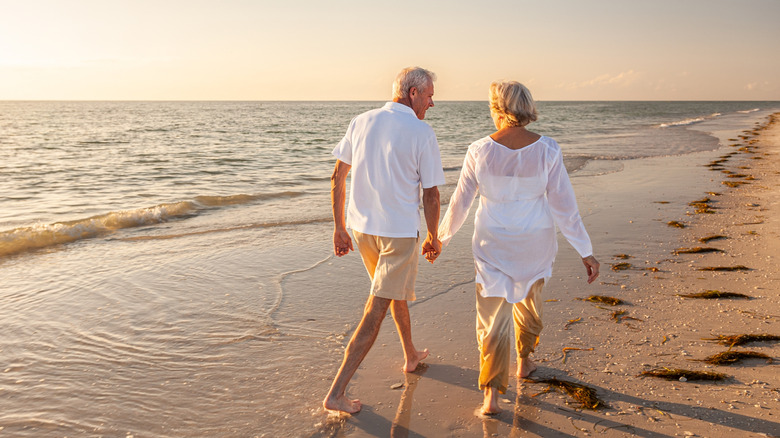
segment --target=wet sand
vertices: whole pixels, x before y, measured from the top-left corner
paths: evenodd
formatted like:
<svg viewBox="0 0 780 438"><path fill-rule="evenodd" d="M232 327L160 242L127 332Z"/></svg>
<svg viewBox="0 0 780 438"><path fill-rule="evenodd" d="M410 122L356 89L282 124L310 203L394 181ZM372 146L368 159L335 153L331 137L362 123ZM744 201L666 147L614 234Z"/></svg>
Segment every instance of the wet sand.
<svg viewBox="0 0 780 438"><path fill-rule="evenodd" d="M349 386L348 396L362 400L363 410L354 416L316 413L314 420L320 423L319 436L604 436L703 436L777 436L780 432L780 386L776 366L763 359L750 359L728 366L710 365L699 360L729 349L705 338L739 334L780 334L780 273L778 269L780 219L776 213L780 208L780 119L743 131L721 133L721 149L682 156L621 161L623 171L596 176L573 177L580 208L602 267L602 275L593 285L586 285L584 269L575 251L562 239L551 282L545 287L544 330L533 358L539 366L532 379L557 378L591 386L608 407L597 410L582 409L565 394L545 391L548 385L511 379L508 393L500 397L504 413L487 419L477 415L483 398L477 387L478 352L474 329L474 289L470 242L473 224L467 223L433 266L421 263L417 289L418 301L411 306L415 345L432 350L425 366L410 375L401 373L402 353L392 320L388 315L376 343ZM641 372L661 367L724 373L729 377L723 382L680 381L638 376ZM714 290L747 294L751 299L689 299L678 295ZM760 342L732 348L739 351L755 351L777 358L777 342ZM593 295L606 295L626 301L616 307L578 300ZM723 252L676 255L676 249L708 246ZM708 198L711 214L688 204ZM749 270L708 271L701 268L746 266ZM727 238L702 243L697 239L718 234ZM324 397L330 381L315 383ZM627 270L611 270L617 263L630 263ZM581 170L583 176L600 165L595 163ZM686 228L668 226L669 221L682 222ZM744 182L732 188L723 183Z"/></svg>

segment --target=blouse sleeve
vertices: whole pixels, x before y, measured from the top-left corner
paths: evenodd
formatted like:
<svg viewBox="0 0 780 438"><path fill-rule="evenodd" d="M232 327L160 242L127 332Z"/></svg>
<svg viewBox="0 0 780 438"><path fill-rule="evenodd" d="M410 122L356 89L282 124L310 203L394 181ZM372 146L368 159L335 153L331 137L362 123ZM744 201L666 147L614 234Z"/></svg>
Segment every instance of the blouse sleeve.
<svg viewBox="0 0 780 438"><path fill-rule="evenodd" d="M555 222L563 235L579 254L583 258L592 255L592 245L578 210L575 194L562 159L562 153L558 150L549 173L546 191L549 205Z"/></svg>
<svg viewBox="0 0 780 438"><path fill-rule="evenodd" d="M439 230L438 237L441 241L443 246L446 246L454 235L461 227L465 221L477 193L478 187L475 170L475 159L471 147L465 157L458 183L456 188L450 199L448 208L439 226Z"/></svg>

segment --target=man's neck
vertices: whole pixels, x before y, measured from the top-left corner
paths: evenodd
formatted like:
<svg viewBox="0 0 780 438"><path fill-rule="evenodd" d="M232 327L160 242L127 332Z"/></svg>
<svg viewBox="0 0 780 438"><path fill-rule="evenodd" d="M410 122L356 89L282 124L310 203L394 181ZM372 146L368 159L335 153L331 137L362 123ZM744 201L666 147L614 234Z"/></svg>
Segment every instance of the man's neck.
<svg viewBox="0 0 780 438"><path fill-rule="evenodd" d="M407 98L395 98L394 97L393 102L402 104L409 107L410 108L412 108L411 103L411 101L409 97L405 97Z"/></svg>

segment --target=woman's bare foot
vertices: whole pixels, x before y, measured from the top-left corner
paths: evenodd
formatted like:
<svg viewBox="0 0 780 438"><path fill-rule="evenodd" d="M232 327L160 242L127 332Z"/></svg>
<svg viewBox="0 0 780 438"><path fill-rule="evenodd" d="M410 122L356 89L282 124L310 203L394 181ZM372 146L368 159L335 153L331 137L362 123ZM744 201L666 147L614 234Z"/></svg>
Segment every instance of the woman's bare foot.
<svg viewBox="0 0 780 438"><path fill-rule="evenodd" d="M420 351L416 351L415 356L411 358L407 358L403 370L404 372L409 373L414 372L421 361L425 359L429 354L428 349Z"/></svg>
<svg viewBox="0 0 780 438"><path fill-rule="evenodd" d="M358 399L353 400L349 400L346 396L342 395L339 397L327 397L323 402L323 406L326 410L337 411L353 414L358 412L361 410L362 406Z"/></svg>
<svg viewBox="0 0 780 438"><path fill-rule="evenodd" d="M490 387L486 387L484 390L484 398L483 405L481 413L484 415L496 415L502 411L499 406L498 399L499 392L496 388Z"/></svg>
<svg viewBox="0 0 780 438"><path fill-rule="evenodd" d="M526 358L518 358L518 366L517 377L522 378L526 378L537 369L537 365L528 357Z"/></svg>

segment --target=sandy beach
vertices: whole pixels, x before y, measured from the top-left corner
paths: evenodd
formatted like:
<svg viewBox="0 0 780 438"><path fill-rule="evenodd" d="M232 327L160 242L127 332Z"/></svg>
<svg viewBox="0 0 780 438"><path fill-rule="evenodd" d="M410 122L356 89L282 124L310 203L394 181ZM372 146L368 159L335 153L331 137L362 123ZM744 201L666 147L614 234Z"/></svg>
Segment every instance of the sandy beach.
<svg viewBox="0 0 780 438"><path fill-rule="evenodd" d="M424 366L411 375L401 373L401 349L389 315L375 344L350 385L347 396L361 399L364 410L353 416L318 413L314 419L321 422L319 436L606 436L664 437L669 436L780 436L780 388L776 365L763 358L749 358L730 365L712 365L701 360L730 349L708 338L741 334L778 334L780 275L777 270L779 218L771 213L780 206L780 118L776 115L747 130L715 132L722 146L714 151L677 156L620 161L623 171L573 179L583 217L602 266L602 277L588 286L579 257L562 239L553 277L545 288L544 329L534 357L540 368L531 376L535 380L555 378L590 386L604 406L596 410L585 409L562 392L548 391L548 384L510 379L510 389L501 399L504 412L488 419L478 415L482 395L477 387L478 350L474 332L474 289L470 242L473 226L468 222L433 266L421 263L417 289L418 300L411 308L416 346L432 350ZM658 368L724 373L725 380L664 379L639 375ZM753 342L730 350L755 352L776 358L777 342ZM750 298L697 299L679 296L714 290L744 294ZM592 295L612 296L624 302L614 306L583 300ZM598 161L580 171L579 176L600 173ZM685 253L686 248L713 248L713 252ZM343 269L354 272L357 256ZM329 381L316 384L324 395ZM723 235L704 244L700 238ZM668 225L674 220L685 228Z"/></svg>

